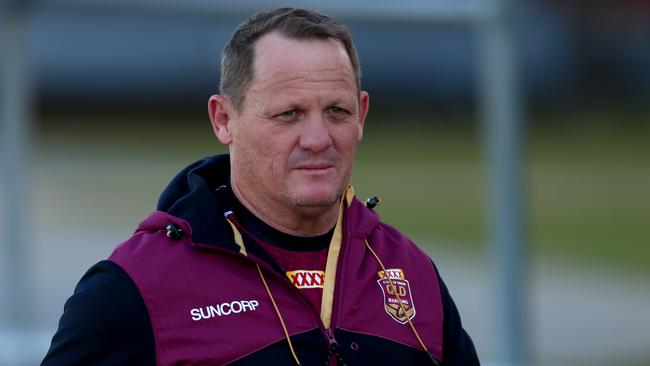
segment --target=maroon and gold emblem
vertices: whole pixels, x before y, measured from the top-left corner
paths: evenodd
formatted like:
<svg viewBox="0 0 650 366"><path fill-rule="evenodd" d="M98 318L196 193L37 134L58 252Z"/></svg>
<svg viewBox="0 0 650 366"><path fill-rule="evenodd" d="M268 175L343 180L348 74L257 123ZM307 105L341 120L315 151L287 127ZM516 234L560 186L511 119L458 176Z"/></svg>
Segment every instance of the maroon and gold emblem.
<svg viewBox="0 0 650 366"><path fill-rule="evenodd" d="M402 269L385 269L387 270L378 272L379 279L377 282L382 290L384 297L384 309L394 320L404 325L409 319L413 319L416 314L409 283L405 278Z"/></svg>

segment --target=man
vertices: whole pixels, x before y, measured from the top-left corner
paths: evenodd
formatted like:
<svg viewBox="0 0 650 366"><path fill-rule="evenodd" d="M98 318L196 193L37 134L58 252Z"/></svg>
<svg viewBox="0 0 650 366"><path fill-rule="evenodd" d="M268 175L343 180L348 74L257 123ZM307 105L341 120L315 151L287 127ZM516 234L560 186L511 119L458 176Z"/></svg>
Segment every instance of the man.
<svg viewBox="0 0 650 366"><path fill-rule="evenodd" d="M207 109L218 141L229 146L229 155L209 157L190 165L171 182L159 200L158 210L144 220L131 238L117 247L108 260L96 264L81 280L67 304L43 365L171 365L181 364L292 365L478 365L473 344L461 325L457 310L430 259L398 231L382 223L372 208L376 202L360 203L348 185L357 143L361 140L368 107L368 94L360 89L360 69L356 51L344 26L327 16L303 10L283 8L257 14L240 25L224 49L222 62L221 95L211 96Z"/></svg>

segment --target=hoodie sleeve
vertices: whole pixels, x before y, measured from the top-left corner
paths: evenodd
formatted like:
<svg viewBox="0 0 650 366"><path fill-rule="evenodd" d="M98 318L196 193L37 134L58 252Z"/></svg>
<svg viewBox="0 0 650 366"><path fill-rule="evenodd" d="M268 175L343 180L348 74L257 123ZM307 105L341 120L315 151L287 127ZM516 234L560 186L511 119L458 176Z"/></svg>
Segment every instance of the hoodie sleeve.
<svg viewBox="0 0 650 366"><path fill-rule="evenodd" d="M101 261L89 269L77 285L73 295L66 301L63 314L60 319L58 328L52 340L50 348L41 365L49 366L62 365L155 365L155 348L152 328L147 310L138 290L127 274L115 263L108 261Z"/></svg>
<svg viewBox="0 0 650 366"><path fill-rule="evenodd" d="M434 263L438 278L443 308L443 359L442 366L472 366L480 364L475 348L471 339L467 332L463 329L459 313L455 304Z"/></svg>

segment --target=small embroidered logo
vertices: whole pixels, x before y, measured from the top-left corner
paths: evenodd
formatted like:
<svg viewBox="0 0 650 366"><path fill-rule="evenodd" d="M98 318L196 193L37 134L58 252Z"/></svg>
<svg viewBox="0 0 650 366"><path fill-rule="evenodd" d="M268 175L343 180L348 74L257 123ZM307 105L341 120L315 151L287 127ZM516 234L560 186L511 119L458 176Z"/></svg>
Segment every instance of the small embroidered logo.
<svg viewBox="0 0 650 366"><path fill-rule="evenodd" d="M409 281L405 279L404 273L402 269L386 269L386 271L378 271L379 280L377 282L381 289L384 297L384 309L397 323L405 324L408 319L413 319L416 314L411 292Z"/></svg>
<svg viewBox="0 0 650 366"><path fill-rule="evenodd" d="M287 271L286 275L293 284L295 286L300 289L311 288L323 288L325 273L324 271L312 270L297 270L295 271Z"/></svg>

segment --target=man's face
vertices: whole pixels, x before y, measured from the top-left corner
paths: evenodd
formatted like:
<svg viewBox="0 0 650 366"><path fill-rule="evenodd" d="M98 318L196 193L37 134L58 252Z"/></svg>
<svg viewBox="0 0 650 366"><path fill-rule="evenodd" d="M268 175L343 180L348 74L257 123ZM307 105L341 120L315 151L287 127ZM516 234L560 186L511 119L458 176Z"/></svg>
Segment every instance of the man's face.
<svg viewBox="0 0 650 366"><path fill-rule="evenodd" d="M255 46L254 76L239 112L230 107L228 127L216 133L222 143L229 144L233 184L249 203L281 206L285 210L312 212L331 207L337 203L350 178L356 145L360 141L368 105L367 92L359 93L349 58L342 44L332 39L322 40L294 40L272 31L258 40Z"/></svg>

